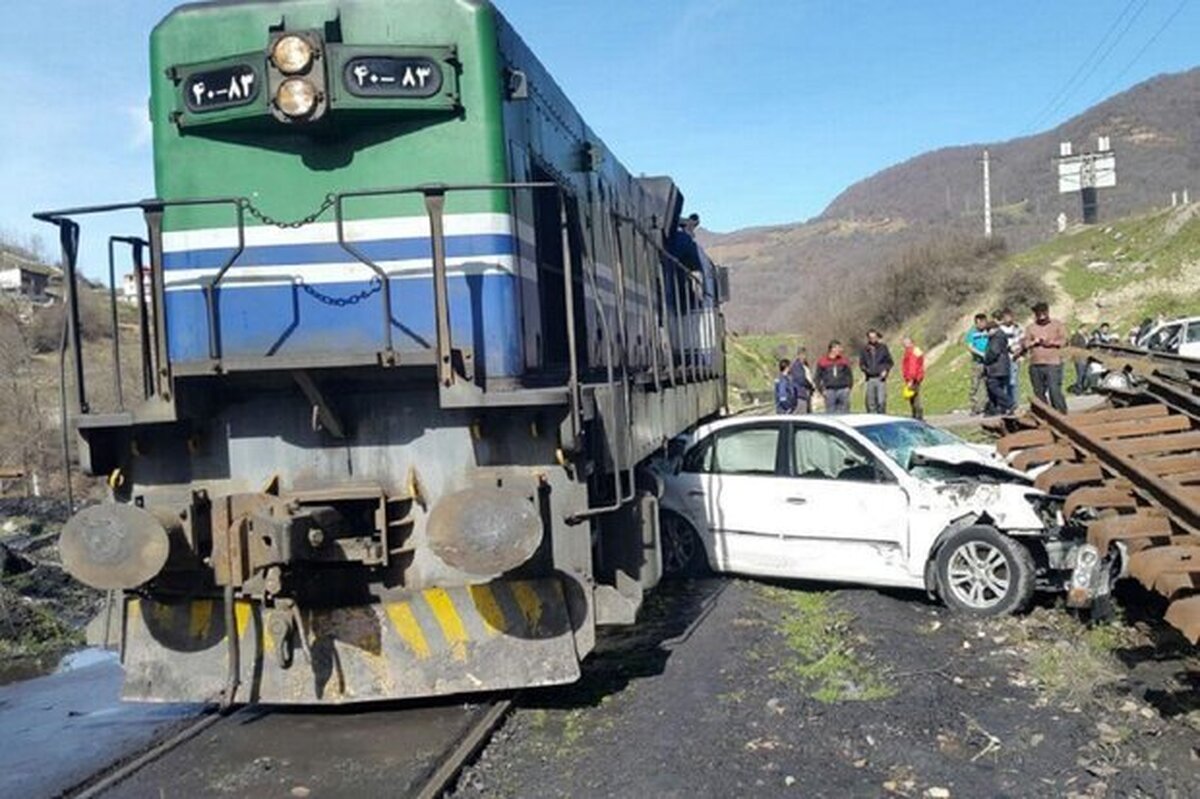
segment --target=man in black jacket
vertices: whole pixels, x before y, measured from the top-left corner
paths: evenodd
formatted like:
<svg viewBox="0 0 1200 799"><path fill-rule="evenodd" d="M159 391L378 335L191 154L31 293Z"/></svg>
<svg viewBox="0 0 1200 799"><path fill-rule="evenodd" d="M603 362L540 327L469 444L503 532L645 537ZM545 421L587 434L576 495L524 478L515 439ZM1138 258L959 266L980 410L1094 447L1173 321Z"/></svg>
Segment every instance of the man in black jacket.
<svg viewBox="0 0 1200 799"><path fill-rule="evenodd" d="M989 337L984 356L984 367L988 402L985 414L991 416L1012 413L1009 388L1010 373L1012 365L1008 336L1000 326L998 320L990 320L988 327Z"/></svg>
<svg viewBox="0 0 1200 799"><path fill-rule="evenodd" d="M814 383L817 390L821 392L825 401L826 414L850 413L850 394L853 382L852 366L844 354L841 342L836 339L830 342L827 353L818 360Z"/></svg>
<svg viewBox="0 0 1200 799"><path fill-rule="evenodd" d="M892 357L886 344L882 343L879 331L873 329L868 331L866 345L860 355L860 367L865 376L866 386L866 412L871 413L886 414L887 393L886 380L894 364Z"/></svg>

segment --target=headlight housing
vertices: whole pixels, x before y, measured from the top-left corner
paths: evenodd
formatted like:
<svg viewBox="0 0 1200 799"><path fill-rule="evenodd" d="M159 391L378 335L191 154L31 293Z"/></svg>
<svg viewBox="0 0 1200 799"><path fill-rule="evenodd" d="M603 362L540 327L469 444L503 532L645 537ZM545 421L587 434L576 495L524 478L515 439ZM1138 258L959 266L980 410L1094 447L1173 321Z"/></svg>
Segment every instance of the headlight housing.
<svg viewBox="0 0 1200 799"><path fill-rule="evenodd" d="M315 51L311 43L302 36L292 34L281 37L277 40L271 50L270 58L275 67L282 73L286 75L296 75L305 72L312 64L315 57Z"/></svg>
<svg viewBox="0 0 1200 799"><path fill-rule="evenodd" d="M319 94L315 86L309 81L303 78L290 78L281 83L277 90L274 101L277 108L286 116L293 119L302 119L311 115L317 106Z"/></svg>

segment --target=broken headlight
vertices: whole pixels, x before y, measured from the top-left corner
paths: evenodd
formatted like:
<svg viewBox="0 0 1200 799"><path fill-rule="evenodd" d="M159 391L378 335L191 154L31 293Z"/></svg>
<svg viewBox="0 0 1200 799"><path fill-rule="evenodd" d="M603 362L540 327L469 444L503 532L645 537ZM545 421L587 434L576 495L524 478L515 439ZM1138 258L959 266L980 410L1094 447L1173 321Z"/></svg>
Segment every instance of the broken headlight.
<svg viewBox="0 0 1200 799"><path fill-rule="evenodd" d="M1027 494L1026 499L1034 510L1038 517L1047 529L1055 529L1064 526L1064 519L1062 513L1063 501L1058 498L1043 494Z"/></svg>

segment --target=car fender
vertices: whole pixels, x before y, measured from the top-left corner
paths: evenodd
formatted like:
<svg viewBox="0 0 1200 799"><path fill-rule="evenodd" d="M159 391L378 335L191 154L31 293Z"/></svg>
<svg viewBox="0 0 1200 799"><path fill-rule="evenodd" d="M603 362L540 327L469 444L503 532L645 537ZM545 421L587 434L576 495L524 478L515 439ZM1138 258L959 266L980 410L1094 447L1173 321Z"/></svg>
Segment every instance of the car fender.
<svg viewBox="0 0 1200 799"><path fill-rule="evenodd" d="M932 599L938 597L938 586L935 567L939 550L950 536L961 530L976 524L991 524L985 514L975 513L970 513L952 520L938 535L927 553L923 574L926 591Z"/></svg>

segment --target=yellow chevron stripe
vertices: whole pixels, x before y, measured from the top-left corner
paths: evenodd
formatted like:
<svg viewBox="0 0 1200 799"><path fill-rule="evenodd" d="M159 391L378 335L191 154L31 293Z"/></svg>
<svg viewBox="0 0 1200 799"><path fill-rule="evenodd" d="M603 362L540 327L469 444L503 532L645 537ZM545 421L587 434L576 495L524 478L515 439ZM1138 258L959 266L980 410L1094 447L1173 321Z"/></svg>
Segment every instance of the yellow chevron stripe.
<svg viewBox="0 0 1200 799"><path fill-rule="evenodd" d="M252 609L250 602L236 601L234 606L236 630L238 639L242 638L248 625Z"/></svg>
<svg viewBox="0 0 1200 799"><path fill-rule="evenodd" d="M190 603L189 610L189 623L188 630L189 636L193 639L202 641L207 639L211 631L211 624L214 605L213 600L197 600Z"/></svg>
<svg viewBox="0 0 1200 799"><path fill-rule="evenodd" d="M507 621L490 585L471 585L469 590L476 609L484 622L486 631L492 635L507 631Z"/></svg>
<svg viewBox="0 0 1200 799"><path fill-rule="evenodd" d="M543 613L543 602L529 582L516 582L508 583L521 610L526 622L528 632L536 632Z"/></svg>
<svg viewBox="0 0 1200 799"><path fill-rule="evenodd" d="M412 651L418 659L428 658L430 654L430 647L408 602L385 603L385 610L396 632Z"/></svg>
<svg viewBox="0 0 1200 799"><path fill-rule="evenodd" d="M424 598L432 611L450 647L451 653L453 658L460 661L466 661L466 642L470 639L448 592L440 588L432 588L423 592Z"/></svg>

